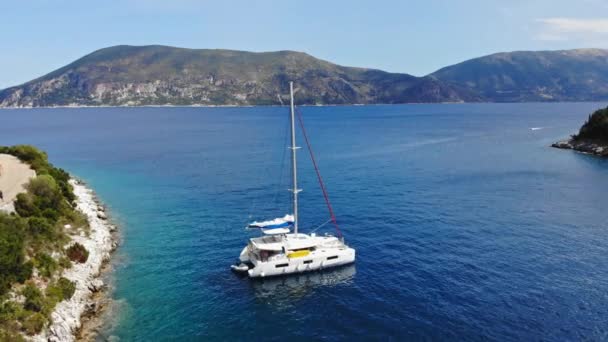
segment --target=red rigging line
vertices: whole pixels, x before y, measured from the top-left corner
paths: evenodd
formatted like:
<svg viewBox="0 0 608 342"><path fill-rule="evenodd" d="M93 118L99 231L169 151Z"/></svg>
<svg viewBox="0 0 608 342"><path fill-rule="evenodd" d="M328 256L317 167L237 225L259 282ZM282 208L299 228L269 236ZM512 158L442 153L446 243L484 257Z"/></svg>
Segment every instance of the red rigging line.
<svg viewBox="0 0 608 342"><path fill-rule="evenodd" d="M330 217L337 231L338 237L342 238L342 234L333 211L328 195L318 167L310 144L304 125L301 113L298 108L296 111L299 123L302 130L303 136L308 148L309 153L317 176L319 183L327 205L329 211Z"/></svg>

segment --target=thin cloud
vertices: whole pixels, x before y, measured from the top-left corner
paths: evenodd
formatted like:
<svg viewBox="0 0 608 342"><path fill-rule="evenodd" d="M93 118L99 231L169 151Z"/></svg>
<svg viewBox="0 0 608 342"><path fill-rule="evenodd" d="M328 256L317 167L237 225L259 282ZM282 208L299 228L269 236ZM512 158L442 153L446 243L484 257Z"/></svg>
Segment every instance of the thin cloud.
<svg viewBox="0 0 608 342"><path fill-rule="evenodd" d="M540 32L536 35L536 39L547 41L561 41L585 38L585 40L592 38L596 38L608 39L608 19L587 19L571 18L558 17L554 18L540 18L535 21L540 24Z"/></svg>

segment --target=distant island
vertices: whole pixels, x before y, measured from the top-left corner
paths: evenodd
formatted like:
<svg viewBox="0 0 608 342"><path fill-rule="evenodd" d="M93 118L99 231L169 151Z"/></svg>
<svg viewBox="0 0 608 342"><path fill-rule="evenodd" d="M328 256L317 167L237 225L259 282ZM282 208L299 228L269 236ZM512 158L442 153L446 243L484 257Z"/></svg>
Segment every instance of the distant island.
<svg viewBox="0 0 608 342"><path fill-rule="evenodd" d="M604 157L608 157L608 106L607 108L598 110L591 114L588 119L580 129L578 134L572 135L569 140L561 141L553 144L552 147L567 149L572 149L581 152L600 156Z"/></svg>
<svg viewBox="0 0 608 342"><path fill-rule="evenodd" d="M305 53L292 51L263 52L259 53L233 50L189 49L164 46L129 46L121 45L98 50L46 75L18 86L0 90L0 108L72 106L137 106L154 105L217 106L258 105L280 105L287 101L287 80L295 80L298 90L297 103L311 105L474 102L586 101L608 100L608 50L584 49L557 51L525 51L495 54L474 59L443 68L427 76L418 77L403 73L392 73L374 69L347 67L318 59Z"/></svg>
<svg viewBox="0 0 608 342"><path fill-rule="evenodd" d="M105 286L98 275L116 245L112 232L116 229L107 220L104 208L99 205L91 190L64 171L48 162L46 154L32 146L21 145L10 147L0 147L0 341L21 341L27 339L46 341L72 341L83 326L81 316L94 314L101 306L91 297Z"/></svg>

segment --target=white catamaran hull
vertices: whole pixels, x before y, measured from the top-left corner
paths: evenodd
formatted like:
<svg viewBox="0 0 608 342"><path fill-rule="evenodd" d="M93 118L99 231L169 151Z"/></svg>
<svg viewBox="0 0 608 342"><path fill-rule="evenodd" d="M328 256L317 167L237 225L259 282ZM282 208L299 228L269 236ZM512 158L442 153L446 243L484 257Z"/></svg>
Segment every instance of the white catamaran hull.
<svg viewBox="0 0 608 342"><path fill-rule="evenodd" d="M307 256L294 258L284 257L273 258L273 260L266 261L250 260L254 267L247 270L248 276L253 278L258 277L266 277L293 274L330 268L353 263L355 260L355 250L349 247L341 249L324 250L311 252Z"/></svg>
<svg viewBox="0 0 608 342"><path fill-rule="evenodd" d="M321 236L302 234L283 234L279 236L267 236L251 239L249 244L242 250L239 259L241 264L232 266L233 271L246 272L249 277L265 277L299 273L330 268L355 262L355 250L346 245L343 241L331 235Z"/></svg>

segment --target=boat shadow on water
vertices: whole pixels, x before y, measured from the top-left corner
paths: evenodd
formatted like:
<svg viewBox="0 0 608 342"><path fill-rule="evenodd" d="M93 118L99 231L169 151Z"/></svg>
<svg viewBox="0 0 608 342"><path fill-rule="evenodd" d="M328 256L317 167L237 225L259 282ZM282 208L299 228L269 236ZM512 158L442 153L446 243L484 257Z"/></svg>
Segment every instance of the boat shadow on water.
<svg viewBox="0 0 608 342"><path fill-rule="evenodd" d="M350 283L354 280L356 272L355 264L350 264L329 269L302 273L264 278L253 278L248 281L254 294L256 299L281 306L281 303L288 303L298 299L302 299L318 289L326 287L332 287Z"/></svg>

